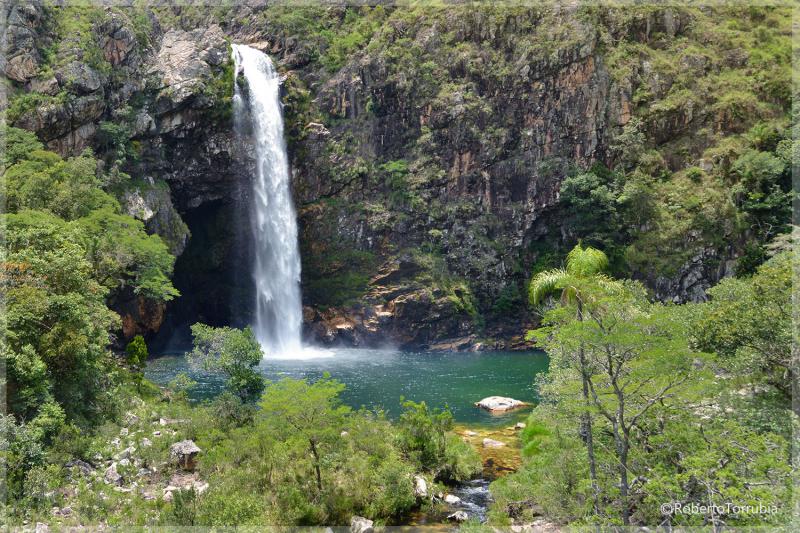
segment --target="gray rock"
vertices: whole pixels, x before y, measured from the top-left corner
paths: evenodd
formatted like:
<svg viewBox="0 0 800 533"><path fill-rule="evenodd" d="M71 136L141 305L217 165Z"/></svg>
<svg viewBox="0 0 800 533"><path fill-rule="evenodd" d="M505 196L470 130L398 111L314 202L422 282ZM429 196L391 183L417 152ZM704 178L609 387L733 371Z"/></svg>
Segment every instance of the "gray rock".
<svg viewBox="0 0 800 533"><path fill-rule="evenodd" d="M350 524L350 533L374 533L373 525L373 521L363 517L357 516L352 516Z"/></svg>
<svg viewBox="0 0 800 533"><path fill-rule="evenodd" d="M196 465L196 457L202 450L191 440L185 440L173 444L170 448L170 456L179 466L185 470L193 470Z"/></svg>
<svg viewBox="0 0 800 533"><path fill-rule="evenodd" d="M112 463L106 470L104 474L104 481L108 484L117 486L121 486L123 479L121 475L117 471L117 463Z"/></svg>
<svg viewBox="0 0 800 533"><path fill-rule="evenodd" d="M475 406L494 412L501 412L530 405L524 402L508 397L495 396L491 396L483 399L476 403Z"/></svg>
<svg viewBox="0 0 800 533"><path fill-rule="evenodd" d="M63 87L68 87L73 93L84 95L98 91L103 85L105 80L99 73L87 65L85 62L73 61L56 71L55 76L59 83Z"/></svg>
<svg viewBox="0 0 800 533"><path fill-rule="evenodd" d="M449 520L455 521L460 523L465 522L469 519L469 515L463 510L459 510L447 516Z"/></svg>
<svg viewBox="0 0 800 533"><path fill-rule="evenodd" d="M136 415L132 413L129 412L125 414L124 418L124 422L125 426L130 426L134 425L139 422L139 417Z"/></svg>
<svg viewBox="0 0 800 533"><path fill-rule="evenodd" d="M498 448L506 446L506 444L500 441L488 438L484 438L482 443L484 448Z"/></svg>
<svg viewBox="0 0 800 533"><path fill-rule="evenodd" d="M66 463L65 466L67 468L74 468L78 470L82 475L87 476L91 474L94 470L94 467L90 464L79 459L75 459Z"/></svg>
<svg viewBox="0 0 800 533"><path fill-rule="evenodd" d="M448 494L444 496L444 502L453 505L458 504L462 501L461 500L460 498L456 496L451 494Z"/></svg>
<svg viewBox="0 0 800 533"><path fill-rule="evenodd" d="M417 475L418 476L414 476L414 491L415 497L420 498L427 498L428 494L427 484L425 479L421 476Z"/></svg>

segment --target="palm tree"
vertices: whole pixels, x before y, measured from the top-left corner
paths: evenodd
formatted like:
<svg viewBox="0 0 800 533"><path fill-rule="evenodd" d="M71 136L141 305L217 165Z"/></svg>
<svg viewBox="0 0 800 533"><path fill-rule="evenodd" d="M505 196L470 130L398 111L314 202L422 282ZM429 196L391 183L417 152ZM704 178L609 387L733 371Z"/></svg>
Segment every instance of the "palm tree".
<svg viewBox="0 0 800 533"><path fill-rule="evenodd" d="M580 288L588 282L593 282L603 285L612 285L617 283L601 272L607 269L609 263L606 255L601 251L591 247L584 247L580 241L568 254L565 268L540 272L533 277L529 289L529 300L532 305L537 306L548 296L560 291L560 298L562 305L576 305L577 320L584 321L584 297ZM590 477L593 493L594 513L599 514L597 478L592 429L592 420L589 408L589 388L590 370L585 360L584 349L582 344L578 351L577 361L582 383L582 392L585 410L581 417L581 433L584 437L588 454Z"/></svg>

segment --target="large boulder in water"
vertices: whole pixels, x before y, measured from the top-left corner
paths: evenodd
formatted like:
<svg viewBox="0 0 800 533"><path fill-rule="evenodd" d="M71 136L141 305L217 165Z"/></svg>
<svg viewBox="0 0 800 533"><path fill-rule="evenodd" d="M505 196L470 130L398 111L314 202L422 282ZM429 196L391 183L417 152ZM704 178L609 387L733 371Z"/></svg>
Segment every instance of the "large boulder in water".
<svg viewBox="0 0 800 533"><path fill-rule="evenodd" d="M474 405L492 412L502 412L526 406L530 404L509 397L492 396L482 399Z"/></svg>

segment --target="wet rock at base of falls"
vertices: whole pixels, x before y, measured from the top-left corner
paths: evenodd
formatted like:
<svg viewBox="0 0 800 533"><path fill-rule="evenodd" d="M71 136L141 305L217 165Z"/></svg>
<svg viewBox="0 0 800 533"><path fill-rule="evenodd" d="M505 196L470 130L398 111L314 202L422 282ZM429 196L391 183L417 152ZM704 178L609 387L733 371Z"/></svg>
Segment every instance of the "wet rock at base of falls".
<svg viewBox="0 0 800 533"><path fill-rule="evenodd" d="M350 533L373 533L373 521L363 517L357 516L352 516L350 524Z"/></svg>
<svg viewBox="0 0 800 533"><path fill-rule="evenodd" d="M461 522L465 522L469 519L469 515L464 511L459 510L451 514L446 517L450 520L461 523Z"/></svg>
<svg viewBox="0 0 800 533"><path fill-rule="evenodd" d="M196 463L196 457L202 450L191 440L185 440L173 444L170 448L170 457L182 468L189 471L194 470Z"/></svg>
<svg viewBox="0 0 800 533"><path fill-rule="evenodd" d="M501 412L531 405L529 404L509 397L493 396L485 398L474 404L475 406L494 412Z"/></svg>

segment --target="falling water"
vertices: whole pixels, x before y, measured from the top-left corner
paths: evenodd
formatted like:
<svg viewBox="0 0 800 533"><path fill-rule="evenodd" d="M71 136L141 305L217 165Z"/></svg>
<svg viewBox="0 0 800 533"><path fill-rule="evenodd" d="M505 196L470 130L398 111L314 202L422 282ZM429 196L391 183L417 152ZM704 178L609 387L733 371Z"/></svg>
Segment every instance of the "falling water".
<svg viewBox="0 0 800 533"><path fill-rule="evenodd" d="M288 158L283 133L283 122L280 98L280 79L269 57L257 50L244 45L233 45L233 58L235 65L234 92L234 118L238 131L251 130L256 158L256 173L253 185L252 215L255 250L253 273L256 291L254 333L268 356L292 356L301 354L300 334L302 319L301 296L299 287L301 266L299 253L296 217L290 190ZM246 89L240 86L239 77L240 73L246 79Z"/></svg>

